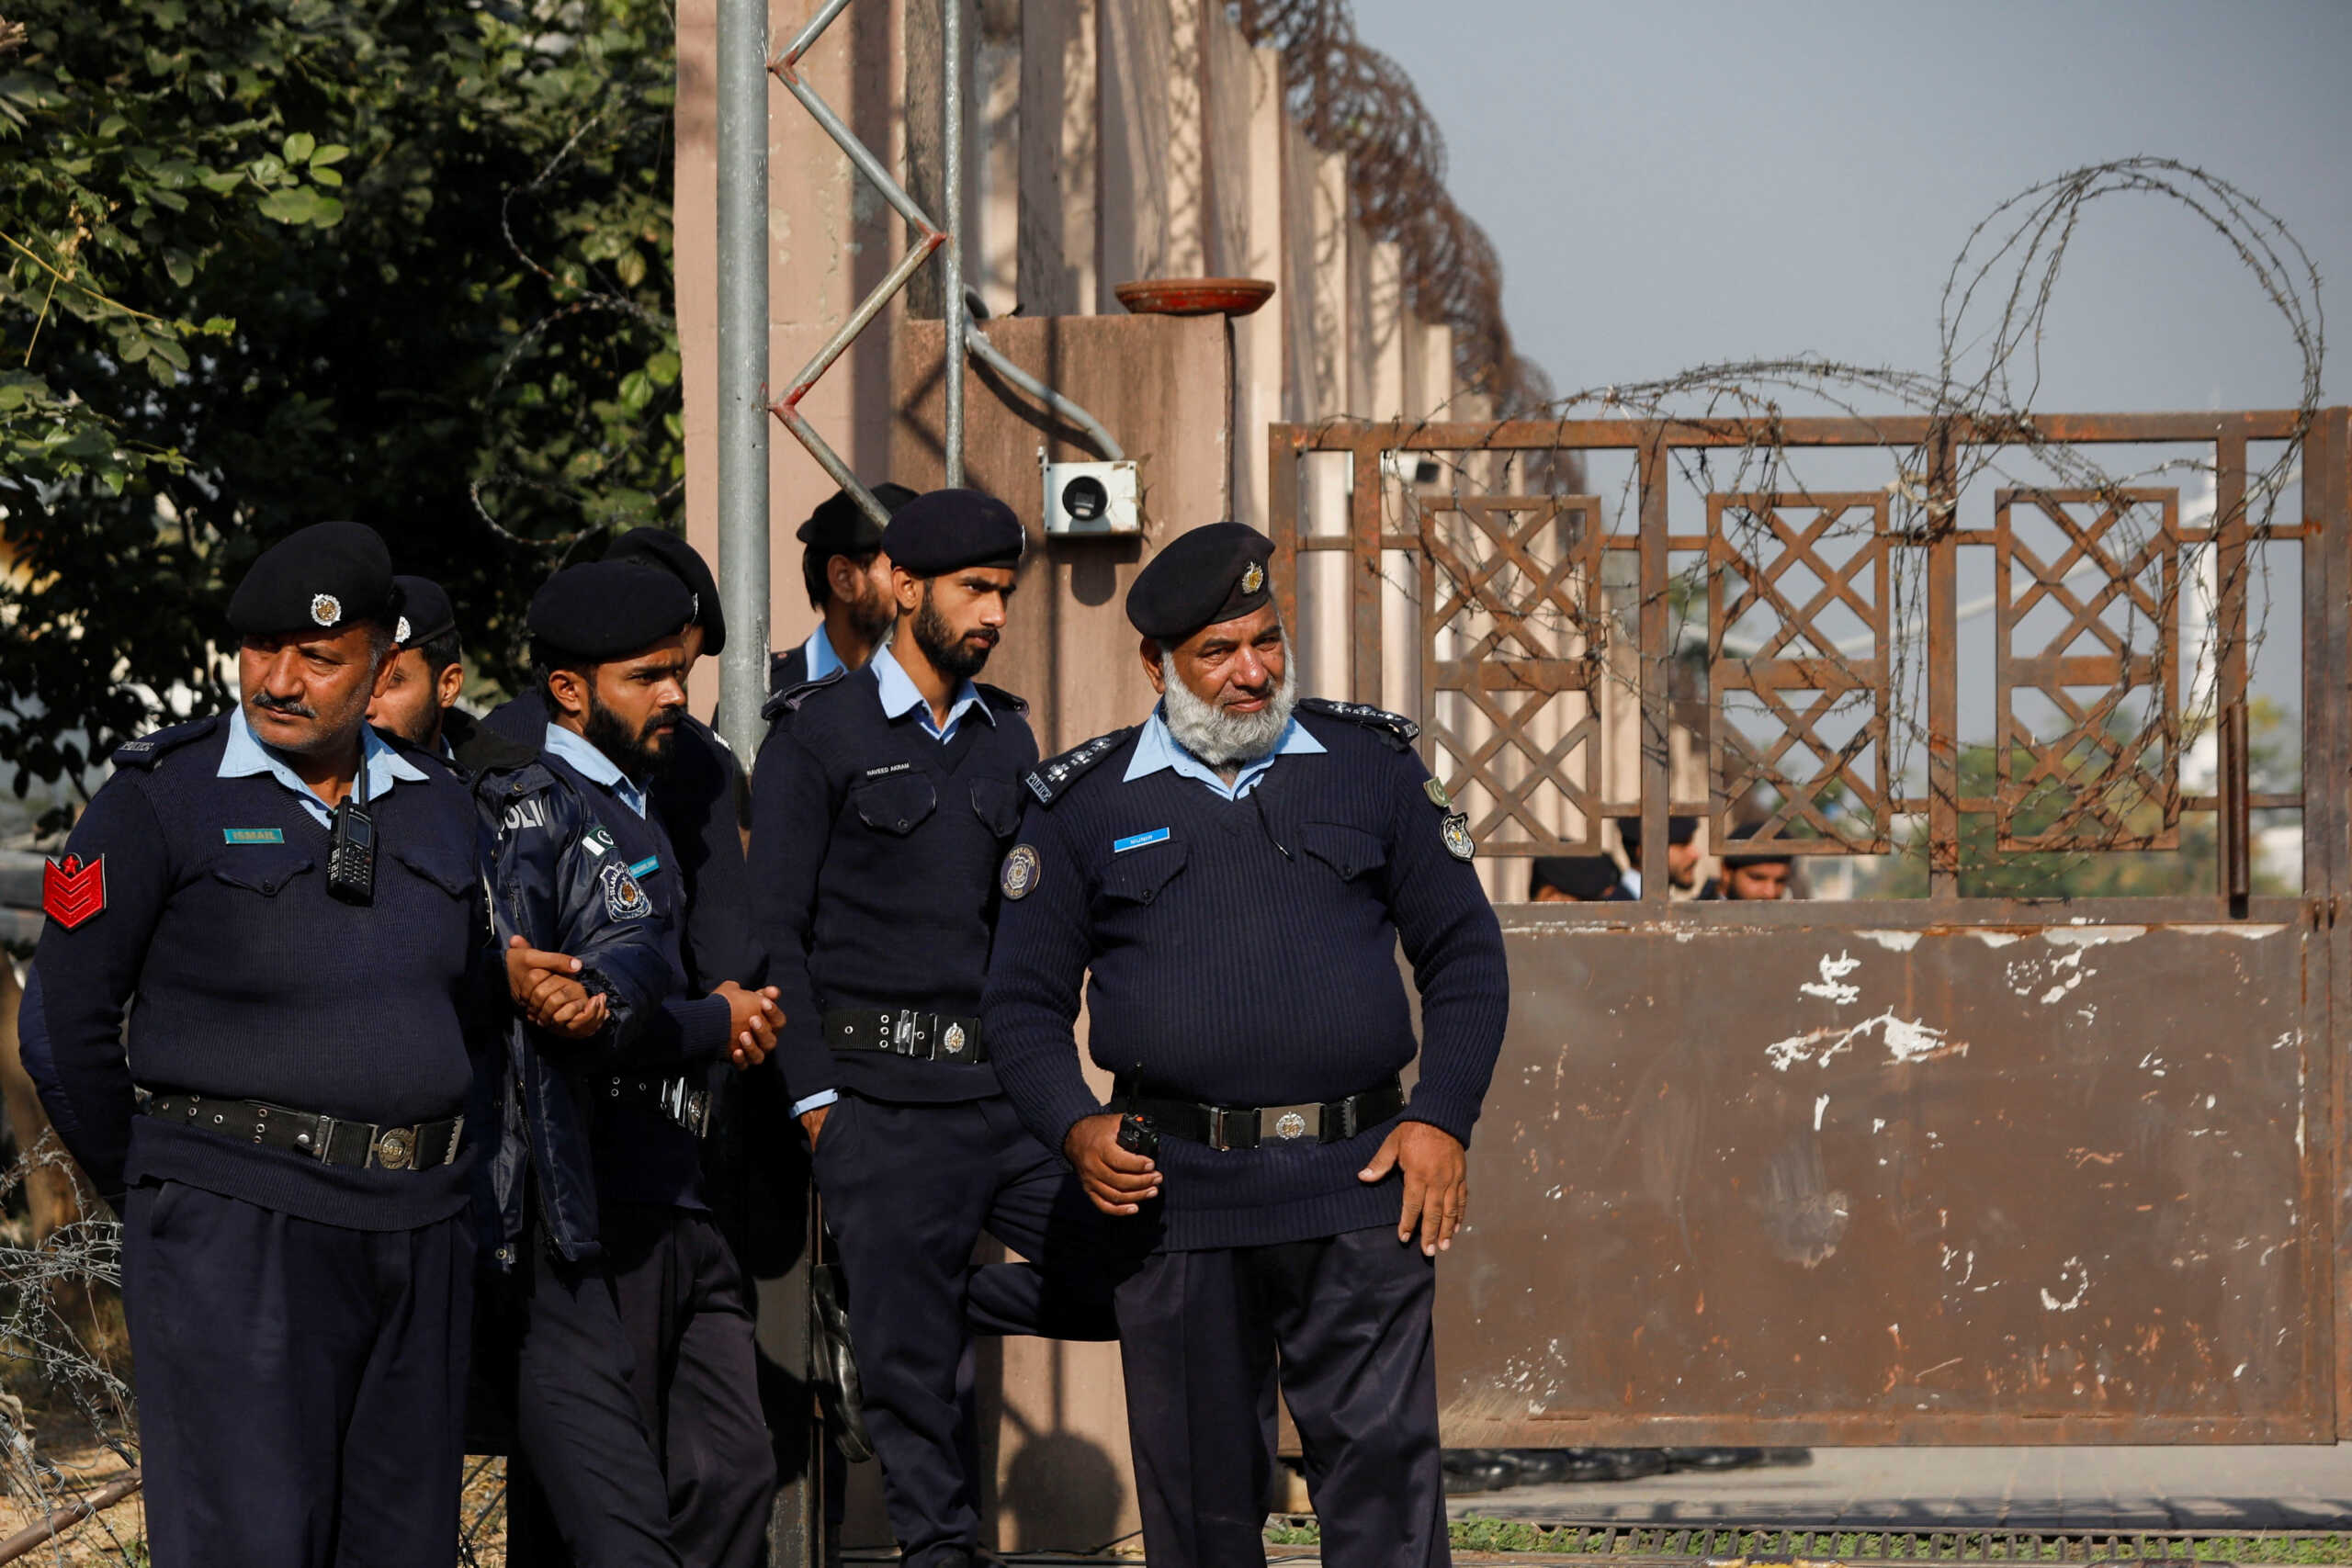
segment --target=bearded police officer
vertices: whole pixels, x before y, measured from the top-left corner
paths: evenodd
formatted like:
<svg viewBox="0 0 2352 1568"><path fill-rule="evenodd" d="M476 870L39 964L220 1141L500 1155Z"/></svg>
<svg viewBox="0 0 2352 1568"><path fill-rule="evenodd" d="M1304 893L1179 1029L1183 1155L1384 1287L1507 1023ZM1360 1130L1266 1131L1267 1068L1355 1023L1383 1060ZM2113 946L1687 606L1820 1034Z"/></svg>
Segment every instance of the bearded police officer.
<svg viewBox="0 0 2352 1568"><path fill-rule="evenodd" d="M1092 1213L1054 1153L1028 1134L1000 1091L978 1011L996 909L996 870L1020 818L1019 779L1037 755L1021 698L976 680L1001 635L1024 542L1022 525L1004 503L973 491L946 490L910 502L885 532L897 613L895 637L865 664L770 700L774 726L754 768L753 887L786 1019L777 1047L794 1108L814 1142L814 1168L848 1291L847 1314L873 1446L883 1463L887 1510L905 1562L929 1567L978 1561L978 1493L956 1371L973 1332L1110 1337L1107 1283L1077 1271L1095 1263ZM1032 1261L972 1269L970 1258L984 1230Z"/></svg>
<svg viewBox="0 0 2352 1568"><path fill-rule="evenodd" d="M242 705L127 744L46 878L47 923L21 1015L24 1062L64 1144L123 1217L123 1292L135 1359L149 1548L162 1564L371 1562L443 1568L456 1557L465 1360L474 1251L467 1199L479 1129L467 1122L479 981L487 974L474 815L465 786L437 761L385 742L364 720L389 671L398 603L385 545L365 526L341 522L305 528L262 554L232 597Z"/></svg>
<svg viewBox="0 0 2352 1568"><path fill-rule="evenodd" d="M843 669L859 670L891 631L896 616L888 562L881 553L882 530L843 489L819 505L796 532L803 546L803 581L812 607L820 613L820 623L799 646L771 656L771 691L781 694ZM893 515L917 494L905 487L886 480L872 489L876 500Z"/></svg>
<svg viewBox="0 0 2352 1568"><path fill-rule="evenodd" d="M451 602L440 585L427 578L405 575L395 578L401 606L394 626L394 650L390 672L381 692L369 702L368 723L388 736L448 760L473 731L473 719L454 706L462 689L465 675L462 647Z"/></svg>
<svg viewBox="0 0 2352 1568"><path fill-rule="evenodd" d="M1173 1568L1259 1560L1276 1379L1301 1435L1327 1562L1341 1568L1447 1561L1431 1342L1432 1263L1462 1221L1465 1149L1500 1043L1510 994L1498 924L1471 868L1467 827L1414 754L1409 721L1358 705L1299 699L1269 580L1270 542L1244 525L1223 522L1177 537L1137 576L1126 604L1159 705L1144 725L1094 739L1026 775L1034 799L1001 871L1003 907L982 1019L1002 1084L1033 1133L1065 1152L1098 1206L1158 1230L1157 1250L1117 1288L1117 1311L1147 1555ZM1071 1029L1087 975L1091 1056L1119 1077L1115 1113L1100 1105L1080 1077ZM1398 1077L1418 1051L1396 953L1400 941L1419 993L1424 1040L1409 1100Z"/></svg>

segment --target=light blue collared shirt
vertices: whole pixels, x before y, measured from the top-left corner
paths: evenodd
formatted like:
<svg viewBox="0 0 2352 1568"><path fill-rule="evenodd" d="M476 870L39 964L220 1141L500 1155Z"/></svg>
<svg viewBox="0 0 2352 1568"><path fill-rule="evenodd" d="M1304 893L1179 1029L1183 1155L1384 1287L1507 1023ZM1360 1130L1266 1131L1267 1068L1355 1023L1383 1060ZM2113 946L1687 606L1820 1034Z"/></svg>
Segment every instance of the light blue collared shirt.
<svg viewBox="0 0 2352 1568"><path fill-rule="evenodd" d="M1250 792L1283 754L1321 754L1327 750L1293 716L1272 752L1240 768L1230 785L1213 769L1184 749L1169 730L1160 709L1156 707L1144 728L1122 782L1131 782L1165 769L1200 782L1228 800L1237 800Z"/></svg>
<svg viewBox="0 0 2352 1568"><path fill-rule="evenodd" d="M216 775L224 778L267 773L296 795L307 811L322 826L332 826L332 810L278 754L259 740L249 725L242 702L232 716L230 732ZM361 726L363 788L359 792L360 805L381 796L398 783L425 783L428 776L402 756L369 727Z"/></svg>
<svg viewBox="0 0 2352 1568"><path fill-rule="evenodd" d="M967 712L976 711L994 726L994 715L968 678L959 686L944 728L935 724L927 700L886 646L876 649L870 663L876 672L882 705L887 716L895 719L915 709L922 728L943 743L952 739Z"/></svg>
<svg viewBox="0 0 2352 1568"><path fill-rule="evenodd" d="M802 646L806 667L806 681L815 682L846 667L832 645L822 621Z"/></svg>
<svg viewBox="0 0 2352 1568"><path fill-rule="evenodd" d="M647 815L646 795L609 758L580 734L551 721L546 728L545 748L592 781L613 789L617 797L642 819Z"/></svg>

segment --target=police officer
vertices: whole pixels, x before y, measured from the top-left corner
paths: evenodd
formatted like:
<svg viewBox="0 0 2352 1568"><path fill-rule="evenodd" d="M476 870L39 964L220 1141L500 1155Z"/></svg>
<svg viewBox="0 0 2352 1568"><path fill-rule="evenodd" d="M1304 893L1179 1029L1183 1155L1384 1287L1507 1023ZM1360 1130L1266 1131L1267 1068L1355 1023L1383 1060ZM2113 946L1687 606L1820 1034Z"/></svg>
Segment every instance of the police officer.
<svg viewBox="0 0 2352 1568"><path fill-rule="evenodd" d="M443 1568L456 1557L466 1348L474 1254L468 1183L481 1130L469 1123L470 984L484 974L474 813L464 786L442 764L377 737L364 715L388 677L398 603L385 545L363 525L333 522L303 529L261 554L231 599L242 698L238 708L130 741L45 877L46 925L21 1016L24 1062L64 1144L123 1217L123 1291L136 1366L149 1547L163 1564L377 1562Z"/></svg>
<svg viewBox="0 0 2352 1568"><path fill-rule="evenodd" d="M802 567L805 591L822 619L806 640L788 651L771 655L770 690L781 694L831 674L836 669L860 669L890 633L896 617L888 563L881 552L882 530L843 489L818 506L796 532L804 546ZM886 480L873 488L874 497L894 516L917 492Z"/></svg>
<svg viewBox="0 0 2352 1568"><path fill-rule="evenodd" d="M1732 829L1723 851L1721 874L1707 881L1698 897L1704 901L1781 901L1793 897L1794 855L1768 846L1743 852L1741 845L1755 838L1758 824L1747 822Z"/></svg>
<svg viewBox="0 0 2352 1568"><path fill-rule="evenodd" d="M367 721L379 730L414 748L447 758L473 733L473 718L454 707L464 682L463 650L451 602L440 585L427 578L405 575L395 578L402 606L394 626L394 653L390 675L381 694L370 700Z"/></svg>
<svg viewBox="0 0 2352 1568"><path fill-rule="evenodd" d="M1173 1568L1258 1561L1276 1378L1303 1440L1326 1562L1341 1568L1447 1562L1431 1341L1433 1261L1463 1220L1465 1148L1501 1042L1510 993L1498 924L1473 873L1467 826L1411 750L1416 726L1373 708L1299 698L1269 579L1270 541L1244 525L1221 522L1177 537L1137 575L1125 605L1160 704L1144 725L1096 739L1027 774L1033 802L1001 872L1004 904L982 1017L1002 1084L1033 1133L1065 1151L1097 1205L1158 1227L1157 1249L1117 1290L1117 1312L1147 1555ZM1119 1077L1115 1111L1104 1110L1080 1077L1071 1029L1087 974L1092 1058ZM1419 1080L1408 1100L1398 1074L1416 1055L1413 1018L1394 956L1400 940L1421 998Z"/></svg>
<svg viewBox="0 0 2352 1568"><path fill-rule="evenodd" d="M738 1066L756 1066L774 1036L774 997L723 981L705 995L689 982L682 944L686 902L672 843L645 794L684 717L691 594L670 574L612 559L558 571L534 598L529 614L535 682L552 715L538 754L523 767L490 766L477 786L496 827L493 877L502 925L534 950L562 950L624 983L629 961L598 958L599 932L650 931L663 964L658 985L609 984L615 1016L586 1047L563 1044L518 1023L513 1038L514 1092L521 1097L499 1164L500 1262L516 1269L522 1321L514 1399L520 1456L550 1508L515 1510L517 1562L560 1560L539 1530L548 1521L582 1568L639 1563L756 1564L775 1473L757 1398L752 1319L745 1282L704 1201L697 1143L707 1115L702 1066L730 1051Z"/></svg>
<svg viewBox="0 0 2352 1568"><path fill-rule="evenodd" d="M977 1562L978 1510L956 1374L973 1332L1111 1337L1107 1280L1090 1277L1098 1224L1057 1156L1027 1134L1000 1090L978 1006L996 912L995 871L1020 819L1019 778L1037 755L1020 697L976 681L1001 634L1025 536L1004 503L973 491L947 489L908 502L884 534L897 613L895 635L867 663L770 699L773 726L755 767L752 863L755 899L786 1018L777 1047L796 1112L814 1143L815 1172L848 1289L847 1321L863 1382L865 1423L883 1465L888 1518L906 1562L928 1567ZM1032 1261L972 1269L972 1251L984 1230Z"/></svg>

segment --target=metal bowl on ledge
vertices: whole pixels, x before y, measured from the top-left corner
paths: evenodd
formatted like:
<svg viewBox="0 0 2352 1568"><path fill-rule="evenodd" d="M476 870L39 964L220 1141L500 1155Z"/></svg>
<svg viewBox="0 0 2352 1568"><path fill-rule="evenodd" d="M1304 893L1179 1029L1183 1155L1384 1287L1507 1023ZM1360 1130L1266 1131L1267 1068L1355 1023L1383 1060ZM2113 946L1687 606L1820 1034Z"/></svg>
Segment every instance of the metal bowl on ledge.
<svg viewBox="0 0 2352 1568"><path fill-rule="evenodd" d="M1251 315L1276 292L1273 281L1242 277L1192 277L1136 280L1115 286L1114 292L1121 303L1133 313L1191 316L1222 314L1231 317Z"/></svg>

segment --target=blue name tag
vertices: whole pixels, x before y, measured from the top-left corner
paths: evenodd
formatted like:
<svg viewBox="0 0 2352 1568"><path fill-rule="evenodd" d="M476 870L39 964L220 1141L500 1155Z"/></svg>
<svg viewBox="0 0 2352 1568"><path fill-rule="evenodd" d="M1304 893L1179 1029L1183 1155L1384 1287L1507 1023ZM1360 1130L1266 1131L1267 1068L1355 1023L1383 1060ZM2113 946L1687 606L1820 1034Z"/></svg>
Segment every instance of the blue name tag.
<svg viewBox="0 0 2352 1568"><path fill-rule="evenodd" d="M1115 840L1113 846L1114 854L1121 853L1168 840L1170 836L1170 829L1165 827Z"/></svg>
<svg viewBox="0 0 2352 1568"><path fill-rule="evenodd" d="M233 845L260 844L283 844L284 837L282 829L272 828L223 828L224 843Z"/></svg>
<svg viewBox="0 0 2352 1568"><path fill-rule="evenodd" d="M628 867L633 876L642 878L660 867L659 856L650 856Z"/></svg>

